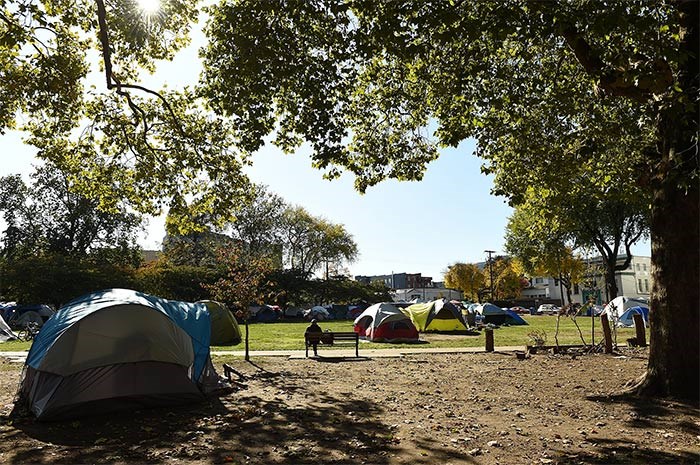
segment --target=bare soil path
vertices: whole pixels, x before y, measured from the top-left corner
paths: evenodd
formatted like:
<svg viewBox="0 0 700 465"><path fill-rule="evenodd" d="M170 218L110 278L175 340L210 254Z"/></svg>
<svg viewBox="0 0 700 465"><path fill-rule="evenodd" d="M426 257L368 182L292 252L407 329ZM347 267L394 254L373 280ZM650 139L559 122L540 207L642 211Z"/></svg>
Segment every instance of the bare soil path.
<svg viewBox="0 0 700 465"><path fill-rule="evenodd" d="M246 375L245 388L209 402L170 410L157 409L57 423L38 423L28 419L12 421L8 418L22 365L0 363L0 464L46 463L293 464L686 464L700 463L700 418L696 406L668 400L609 397L643 373L648 353L641 349L626 349L621 356L588 355L580 357L540 354L518 361L513 354L417 354L396 358L351 359L326 357L319 359L254 358L254 365L238 359L214 358L218 370L224 361Z"/></svg>

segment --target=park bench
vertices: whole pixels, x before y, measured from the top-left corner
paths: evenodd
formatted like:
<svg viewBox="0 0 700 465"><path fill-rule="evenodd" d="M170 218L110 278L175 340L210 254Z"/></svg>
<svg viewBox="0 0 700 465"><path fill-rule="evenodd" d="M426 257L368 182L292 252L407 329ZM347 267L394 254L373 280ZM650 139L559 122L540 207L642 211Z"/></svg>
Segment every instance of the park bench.
<svg viewBox="0 0 700 465"><path fill-rule="evenodd" d="M351 343L354 342L355 346L355 356L359 358L359 335L354 332L335 332L325 331L327 332L309 333L305 333L305 339L306 357L308 357L308 351L310 346L315 343L319 343L327 345L333 345L339 342Z"/></svg>

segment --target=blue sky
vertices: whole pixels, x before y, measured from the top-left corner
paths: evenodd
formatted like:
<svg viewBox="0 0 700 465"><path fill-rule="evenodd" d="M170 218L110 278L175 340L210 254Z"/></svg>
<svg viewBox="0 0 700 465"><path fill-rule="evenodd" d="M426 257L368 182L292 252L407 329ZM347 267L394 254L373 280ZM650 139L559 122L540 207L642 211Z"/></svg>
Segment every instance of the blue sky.
<svg viewBox="0 0 700 465"><path fill-rule="evenodd" d="M371 188L363 196L353 189L353 177L346 175L335 181L323 180L321 171L312 168L310 158L304 150L292 155L285 155L273 147L267 147L255 156L253 165L248 171L253 181L264 184L291 204L303 206L313 214L344 225L359 246L360 255L357 261L348 267L352 275L387 274L394 272L422 273L439 281L447 265L459 261L483 261L485 249L502 250L504 228L511 210L502 199L489 195L491 179L479 173L480 160L472 155L473 143L466 142L456 149L444 150L440 158L429 165L423 180L419 182L387 181ZM0 175L19 173L28 176L35 161L33 148L21 144L21 135L14 131L0 137L5 155ZM164 234L162 217L149 220L149 228L140 242L144 248L159 248Z"/></svg>
<svg viewBox="0 0 700 465"><path fill-rule="evenodd" d="M471 262L484 261L486 249L502 252L505 226L511 211L502 198L490 196L491 178L480 174L481 161L473 155L474 141L466 141L457 148L442 150L440 158L429 165L423 180L419 182L386 181L361 195L354 190L352 176L346 175L335 181L324 181L321 171L313 169L308 154L304 149L293 155L285 155L273 147L266 147L257 154L249 174L255 182L265 184L289 203L305 207L310 213L344 225L359 246L359 259L348 267L352 275L389 274L393 272L421 273L440 281L447 266L458 261ZM155 88L166 84L173 89L196 82L200 68L196 50L204 42L201 32L195 29L192 45L178 54L173 62L161 64L155 76L144 76L142 84ZM34 149L22 144L20 133L9 132L0 136L3 156L0 175L19 173L28 175L34 162ZM159 248L164 234L163 218L150 219L148 229L140 242L145 249ZM94 73L89 80L100 89L104 88L101 74ZM634 248L636 254L649 255L649 243Z"/></svg>

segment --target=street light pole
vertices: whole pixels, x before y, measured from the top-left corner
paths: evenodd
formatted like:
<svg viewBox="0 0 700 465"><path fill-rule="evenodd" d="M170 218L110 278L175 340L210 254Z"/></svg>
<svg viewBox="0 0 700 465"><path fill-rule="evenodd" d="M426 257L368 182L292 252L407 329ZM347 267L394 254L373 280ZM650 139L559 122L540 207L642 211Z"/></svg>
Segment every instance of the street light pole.
<svg viewBox="0 0 700 465"><path fill-rule="evenodd" d="M493 273L493 269L492 254L496 252L492 250L485 250L485 251L488 255L489 272L490 278L490 296L492 302L494 299L494 290Z"/></svg>

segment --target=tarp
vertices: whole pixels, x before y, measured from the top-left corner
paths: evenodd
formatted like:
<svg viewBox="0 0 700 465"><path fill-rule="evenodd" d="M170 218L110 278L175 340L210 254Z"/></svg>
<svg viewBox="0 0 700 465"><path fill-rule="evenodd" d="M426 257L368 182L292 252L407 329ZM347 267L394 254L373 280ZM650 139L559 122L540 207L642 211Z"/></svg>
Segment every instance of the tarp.
<svg viewBox="0 0 700 465"><path fill-rule="evenodd" d="M17 303L15 302L1 302L0 305L0 317L1 317L7 321L12 311L17 307Z"/></svg>
<svg viewBox="0 0 700 465"><path fill-rule="evenodd" d="M481 304L476 306L476 311L485 316L488 315L504 315L505 313L504 309L493 304L486 302L488 303Z"/></svg>
<svg viewBox="0 0 700 465"><path fill-rule="evenodd" d="M399 309L390 303L378 303L369 307L360 314L354 321L354 331L367 340L375 342L415 342L419 340L419 335L418 331L408 316L407 316Z"/></svg>
<svg viewBox="0 0 700 465"><path fill-rule="evenodd" d="M209 313L205 304L172 301L126 289L111 289L80 297L61 308L44 326L35 338L27 358L24 377L20 389L20 397L39 419L73 416L88 413L92 414L119 409L178 403L204 398L203 385L215 375L209 353L210 334L211 330Z"/></svg>
<svg viewBox="0 0 700 465"><path fill-rule="evenodd" d="M350 305L348 308L347 317L348 319L352 319L353 320L363 312L368 307L364 305Z"/></svg>
<svg viewBox="0 0 700 465"><path fill-rule="evenodd" d="M348 310L348 306L346 305L333 304L326 307L330 315L331 319L338 320L347 319Z"/></svg>
<svg viewBox="0 0 700 465"><path fill-rule="evenodd" d="M579 311L583 316L591 316L591 312L593 312L593 316L598 316L603 313L604 307L600 305L589 305L585 304L587 305L583 305Z"/></svg>
<svg viewBox="0 0 700 465"><path fill-rule="evenodd" d="M290 306L284 311L284 315L287 317L299 317L303 316L303 310L300 308L292 306Z"/></svg>
<svg viewBox="0 0 700 465"><path fill-rule="evenodd" d="M636 306L627 309L620 317L616 322L617 326L622 327L634 327L634 320L633 315L638 314L642 315L645 327L649 327L649 308L646 307Z"/></svg>
<svg viewBox="0 0 700 465"><path fill-rule="evenodd" d="M53 309L47 305L41 304L33 304L29 305L8 306L3 309L3 317L5 320L11 327L19 329L25 328L29 322L35 323L40 327L55 313Z"/></svg>
<svg viewBox="0 0 700 465"><path fill-rule="evenodd" d="M259 322L266 322L264 323L274 322L278 320L281 312L276 311L275 309L268 305L262 305L255 315L255 320Z"/></svg>
<svg viewBox="0 0 700 465"><path fill-rule="evenodd" d="M240 343L242 338L239 326L235 318L226 305L222 303L210 300L199 301L205 304L210 315L211 325L211 332L210 345L235 345Z"/></svg>
<svg viewBox="0 0 700 465"><path fill-rule="evenodd" d="M422 332L429 331L457 331L468 330L462 318L461 310L454 305L441 299L426 303L417 303L400 310L409 317L418 330Z"/></svg>

